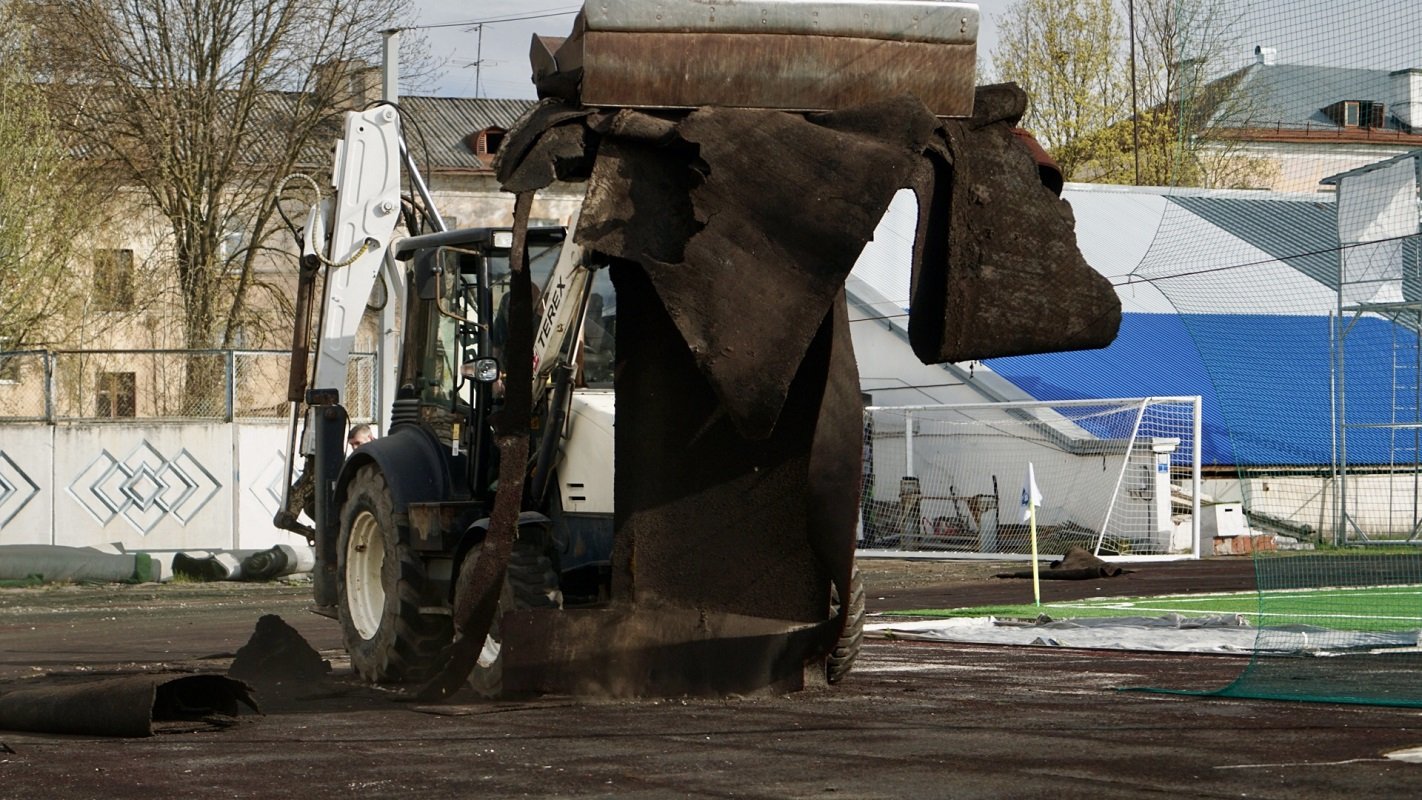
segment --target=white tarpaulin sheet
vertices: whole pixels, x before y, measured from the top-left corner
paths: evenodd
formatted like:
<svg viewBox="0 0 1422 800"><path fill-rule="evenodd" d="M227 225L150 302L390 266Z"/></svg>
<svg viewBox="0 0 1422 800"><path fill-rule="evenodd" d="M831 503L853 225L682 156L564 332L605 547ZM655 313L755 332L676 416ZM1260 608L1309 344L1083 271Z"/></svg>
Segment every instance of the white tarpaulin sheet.
<svg viewBox="0 0 1422 800"><path fill-rule="evenodd" d="M887 638L967 643L1251 655L1258 653L1324 655L1373 650L1419 647L1419 632L1347 632L1301 625L1258 628L1250 626L1246 618L1238 615L1187 617L1171 614L1160 617L1085 618L1074 620L1027 622L991 618L958 618L866 624L866 633Z"/></svg>

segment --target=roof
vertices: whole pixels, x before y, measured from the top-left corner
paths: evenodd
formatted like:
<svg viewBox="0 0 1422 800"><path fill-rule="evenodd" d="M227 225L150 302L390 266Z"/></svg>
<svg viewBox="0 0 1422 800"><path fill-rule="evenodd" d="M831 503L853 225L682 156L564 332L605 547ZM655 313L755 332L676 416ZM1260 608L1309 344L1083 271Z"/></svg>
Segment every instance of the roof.
<svg viewBox="0 0 1422 800"><path fill-rule="evenodd" d="M1104 186L1068 184L1063 194L1074 210L1078 245L1092 267L1116 283L1124 311L1149 313L1188 312L1229 312L1324 313L1336 304L1337 240L1334 198L1331 194ZM1259 308L1257 294L1231 296L1219 290L1220 283L1248 282L1266 274L1281 301L1276 308ZM1196 304L1187 296L1192 289L1202 295Z"/></svg>
<svg viewBox="0 0 1422 800"><path fill-rule="evenodd" d="M472 134L494 126L508 131L522 115L537 103L532 100L403 96L399 102L403 119L408 128L407 141L421 164L431 164L433 169L452 170L486 170L492 168L470 150L466 140Z"/></svg>
<svg viewBox="0 0 1422 800"><path fill-rule="evenodd" d="M1323 178L1320 183L1324 185L1338 186L1343 179L1356 177L1388 168L1403 160L1413 160L1415 169L1422 171L1422 149L1416 149L1385 159Z"/></svg>
<svg viewBox="0 0 1422 800"><path fill-rule="evenodd" d="M1179 196L1170 198L1170 202L1291 266L1325 285L1336 286L1338 269L1337 213L1334 203L1315 199L1301 202L1262 198Z"/></svg>
<svg viewBox="0 0 1422 800"><path fill-rule="evenodd" d="M1333 462L1332 323L1328 313L1337 309L1338 253L1337 213L1333 195L1111 188L1070 185L1064 195L1073 203L1080 245L1094 267L1113 278L1125 312L1118 339L1106 349L988 360L988 367L1028 394L1043 400L1188 395L1203 397L1202 460L1204 464L1318 466ZM1417 386L1417 335L1414 321L1396 324L1374 315L1354 321L1345 338L1348 422L1353 426L1394 422L1393 387ZM1389 428L1349 427L1349 464L1389 463L1394 457ZM1403 254L1409 276L1418 273L1416 252ZM1408 280L1404 296L1422 298L1422 288ZM1145 303L1141 292L1164 293ZM1399 420L1418 413L1401 407ZM1410 461L1411 452L1395 456Z"/></svg>
<svg viewBox="0 0 1422 800"><path fill-rule="evenodd" d="M1266 64L1256 63L1211 83L1239 81L1238 91L1250 101L1240 104L1228 104L1213 123L1225 127L1264 129L1277 127L1339 129L1323 109L1337 102L1350 100L1383 102L1389 110L1384 121L1383 130L1402 133L1411 132L1390 111L1394 99L1393 70L1381 70L1294 64Z"/></svg>
<svg viewBox="0 0 1422 800"><path fill-rule="evenodd" d="M1197 395L1202 396L1202 465L1314 466L1332 463L1333 439L1330 358L1330 319L1326 317L1254 314L1126 314L1116 341L1105 349L987 360L989 368L1040 400L1057 400L1126 397ZM1416 355L1416 336L1379 318L1361 319L1348 337L1348 402L1350 422L1363 425L1385 423L1392 419L1392 363L1409 363ZM1354 427L1347 433L1350 464L1388 463L1392 456L1388 429Z"/></svg>
<svg viewBox="0 0 1422 800"><path fill-rule="evenodd" d="M509 131L538 101L519 99L461 98L410 95L400 97L399 104L408 144L421 169L486 171L493 169L470 150L469 135L494 127ZM264 134L271 130L291 131L294 118L309 117L313 112L313 95L288 91L266 91L257 97L246 141L225 141L223 146L235 148L238 158L252 164L284 163L286 139ZM84 114L75 117L75 123L124 131L131 128L133 115L124 104L135 101L136 93L97 91L83 96L88 105ZM314 134L307 137L297 163L308 169L328 167L331 160L331 142L342 135L342 115L325 109ZM218 95L224 114L230 116L240 94L228 91ZM96 155L90 147L74 151L80 157ZM155 123L145 120L145 128Z"/></svg>

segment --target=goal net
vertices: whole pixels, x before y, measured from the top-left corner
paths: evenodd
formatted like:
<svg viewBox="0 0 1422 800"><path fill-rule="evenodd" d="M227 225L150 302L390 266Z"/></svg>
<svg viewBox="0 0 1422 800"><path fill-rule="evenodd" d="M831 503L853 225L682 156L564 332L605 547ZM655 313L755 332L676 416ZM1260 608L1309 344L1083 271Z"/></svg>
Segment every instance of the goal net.
<svg viewBox="0 0 1422 800"><path fill-rule="evenodd" d="M861 549L950 554L1022 555L1031 553L1031 532L1022 497L1029 465L1043 499L1036 515L1039 554L1062 554L1071 546L1082 546L1102 556L1199 556L1200 399L1193 396L1101 400L993 403L903 407L872 407L866 410L866 450L860 545Z"/></svg>

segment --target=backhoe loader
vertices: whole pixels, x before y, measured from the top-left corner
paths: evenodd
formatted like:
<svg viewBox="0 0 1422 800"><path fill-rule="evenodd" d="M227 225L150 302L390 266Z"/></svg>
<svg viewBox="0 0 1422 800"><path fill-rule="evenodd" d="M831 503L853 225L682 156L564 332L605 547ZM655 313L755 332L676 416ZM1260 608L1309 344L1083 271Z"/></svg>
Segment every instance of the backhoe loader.
<svg viewBox="0 0 1422 800"><path fill-rule="evenodd" d="M494 170L515 201L513 227L447 230L399 134L399 111L387 105L348 115L333 174L335 197L310 210L293 348L291 449L306 465L276 523L307 532L317 547L316 602L340 619L355 670L371 681L426 681L420 696L442 699L470 684L482 693L537 691L639 695L791 690L846 677L861 643L865 592L854 565L863 408L845 312L843 281L895 192L910 187L920 198L909 339L925 363L1107 345L1120 319L1113 291L1081 259L1051 165L1014 130L1026 100L1015 86L973 87L977 6L931 0L777 0L709 5L691 0L601 0L584 8L567 38L534 37L531 59L541 101L505 136ZM386 434L346 455L340 391L356 323L377 276L390 290L385 329L396 333ZM532 196L555 180L588 183L581 210L565 229L530 225ZM395 238L400 210L413 209L406 229L434 231ZM318 347L310 378L306 349ZM413 191L399 194L402 168Z"/></svg>

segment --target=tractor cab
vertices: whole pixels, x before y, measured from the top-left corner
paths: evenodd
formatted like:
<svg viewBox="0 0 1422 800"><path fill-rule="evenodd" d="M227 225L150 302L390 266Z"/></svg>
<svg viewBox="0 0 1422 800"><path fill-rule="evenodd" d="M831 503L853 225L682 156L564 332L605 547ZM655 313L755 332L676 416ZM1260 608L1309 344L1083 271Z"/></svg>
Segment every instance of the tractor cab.
<svg viewBox="0 0 1422 800"><path fill-rule="evenodd" d="M497 457L488 425L488 415L500 404L503 392L504 342L507 336L507 299L512 232L506 229L474 228L409 238L397 244L395 258L406 262L405 334L401 347L391 425L392 433L404 424L421 424L436 437L450 467L452 500L490 500L497 471ZM534 286L541 286L551 276L567 234L561 226L531 229L528 239L529 265Z"/></svg>
<svg viewBox="0 0 1422 800"><path fill-rule="evenodd" d="M391 431L406 423L424 423L448 455L454 499L490 501L497 476L497 457L487 418L501 403L504 392L512 236L509 229L475 228L409 238L396 245L395 258L406 262L407 295L405 334L400 355ZM558 416L558 388L611 388L616 301L607 273L577 262L579 252L564 253L567 231L561 227L539 227L528 230L527 249L535 312L535 417Z"/></svg>

